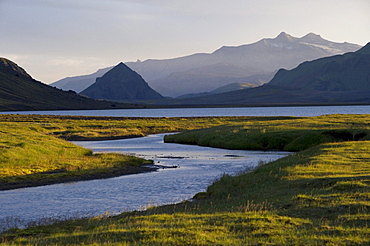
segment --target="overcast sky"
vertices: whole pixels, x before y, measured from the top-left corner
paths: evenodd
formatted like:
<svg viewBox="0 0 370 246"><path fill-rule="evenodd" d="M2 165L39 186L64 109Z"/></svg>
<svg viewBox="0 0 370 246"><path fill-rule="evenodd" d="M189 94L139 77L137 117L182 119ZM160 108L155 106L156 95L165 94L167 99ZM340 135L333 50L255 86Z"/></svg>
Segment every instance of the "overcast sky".
<svg viewBox="0 0 370 246"><path fill-rule="evenodd" d="M283 31L299 38L310 32L319 34L326 39L337 42L348 42L364 45L370 41L370 0L364 0L161 0L0 0L0 57L5 57L17 63L36 79L46 83L50 83L65 77L94 73L97 69L115 65L120 62L178 57L195 53L210 53L224 45L233 46L252 43L264 38L273 38Z"/></svg>

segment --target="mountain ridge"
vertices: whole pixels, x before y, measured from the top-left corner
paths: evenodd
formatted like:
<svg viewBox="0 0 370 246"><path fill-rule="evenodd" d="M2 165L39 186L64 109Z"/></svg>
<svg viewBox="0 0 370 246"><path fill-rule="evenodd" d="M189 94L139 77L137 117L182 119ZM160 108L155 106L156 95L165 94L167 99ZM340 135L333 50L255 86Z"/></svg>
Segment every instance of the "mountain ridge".
<svg viewBox="0 0 370 246"><path fill-rule="evenodd" d="M310 33L300 38L294 37L282 31L276 38L265 38L253 43L236 46L224 46L211 53L198 53L185 56L168 59L149 59L144 61L130 62L124 63L138 73L147 81L149 85L162 94L166 96L179 96L185 94L192 93L209 92L218 86L222 86L236 82L250 82L248 81L230 81L229 78L223 78L219 77L217 86L212 83L213 74L206 79L194 71L219 63L232 64L242 69L253 70L260 70L259 74L271 73L281 68L290 69L296 67L302 62L332 55L345 53L358 50L361 46L356 44L332 42L324 39L319 35ZM197 80L196 86L189 86L185 92L182 84L186 83L188 74L192 74L192 78ZM181 78L181 83L173 79L179 72L183 74ZM227 71L227 67L223 68L219 67L215 72ZM173 91L166 95L163 90ZM259 75L256 73L248 75L252 76ZM233 78L239 78L236 74ZM91 84L95 82L90 80Z"/></svg>
<svg viewBox="0 0 370 246"><path fill-rule="evenodd" d="M180 99L176 101L168 102L169 104L186 105L217 105L222 106L226 105L255 106L266 105L270 106L283 105L330 105L363 104L370 104L370 42L366 46L355 52L349 52L342 55L337 55L304 62L295 68L290 70L280 69L270 82L259 87L213 95L188 99Z"/></svg>

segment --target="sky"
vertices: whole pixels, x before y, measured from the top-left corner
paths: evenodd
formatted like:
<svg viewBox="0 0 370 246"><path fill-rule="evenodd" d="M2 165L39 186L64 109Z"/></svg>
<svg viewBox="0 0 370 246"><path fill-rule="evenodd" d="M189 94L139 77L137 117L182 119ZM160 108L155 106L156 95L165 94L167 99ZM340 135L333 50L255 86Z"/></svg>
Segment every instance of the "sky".
<svg viewBox="0 0 370 246"><path fill-rule="evenodd" d="M0 0L0 56L12 60L27 71L33 78L48 84L63 78L93 73L99 69L115 65L122 62L151 59L162 59L178 57L198 53L210 53L223 46L235 46L257 42L264 38L273 38L283 31L295 37L301 37L310 32L321 35L325 39L337 42L348 42L363 45L370 41L370 0L213 0Z"/></svg>

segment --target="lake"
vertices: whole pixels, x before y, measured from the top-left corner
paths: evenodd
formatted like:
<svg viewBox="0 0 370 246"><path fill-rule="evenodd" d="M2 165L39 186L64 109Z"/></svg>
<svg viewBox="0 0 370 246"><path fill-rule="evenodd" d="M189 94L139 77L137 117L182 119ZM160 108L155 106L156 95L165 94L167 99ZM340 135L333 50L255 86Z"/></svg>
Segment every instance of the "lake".
<svg viewBox="0 0 370 246"><path fill-rule="evenodd" d="M370 114L370 105L364 106L310 106L304 107L300 106L294 107L238 107L232 108L175 108L153 109L125 109L103 110L74 110L52 111L24 111L4 112L0 112L0 114L31 114L54 115L65 115L88 116L139 117L190 117L213 116L299 116L315 116L331 114Z"/></svg>

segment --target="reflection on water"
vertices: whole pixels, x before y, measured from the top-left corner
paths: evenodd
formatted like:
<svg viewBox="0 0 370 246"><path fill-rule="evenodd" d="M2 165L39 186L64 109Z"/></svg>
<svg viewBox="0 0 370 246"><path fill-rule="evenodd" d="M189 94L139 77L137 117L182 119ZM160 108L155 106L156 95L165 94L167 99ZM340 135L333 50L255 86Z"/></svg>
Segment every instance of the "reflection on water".
<svg viewBox="0 0 370 246"><path fill-rule="evenodd" d="M157 205L177 202L190 198L198 192L203 191L218 177L225 173L234 174L243 170L254 167L261 161L266 162L280 158L288 154L280 152L245 151L233 150L227 150L179 144L163 143L163 133L142 138L106 141L96 141L76 142L76 144L89 148L96 152L114 152L127 153L147 159L152 159L157 164L168 166L176 166L180 168L162 169L155 172L124 176L113 178L52 185L37 187L0 191L0 222L9 217L17 217L23 220L36 220L40 218L80 214L98 215L108 211L113 213L144 208L148 205Z"/></svg>

